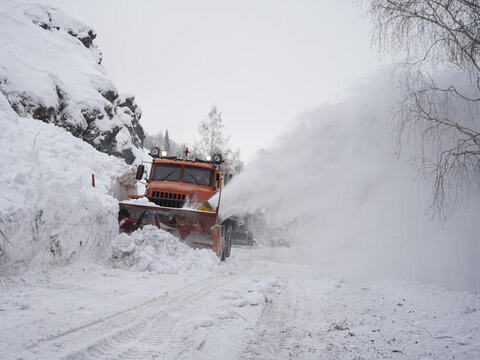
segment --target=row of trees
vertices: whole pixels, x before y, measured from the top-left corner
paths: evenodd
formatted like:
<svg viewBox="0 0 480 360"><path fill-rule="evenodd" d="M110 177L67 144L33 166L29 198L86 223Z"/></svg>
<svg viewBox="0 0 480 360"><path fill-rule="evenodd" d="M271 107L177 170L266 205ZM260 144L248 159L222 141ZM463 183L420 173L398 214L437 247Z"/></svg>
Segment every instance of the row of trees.
<svg viewBox="0 0 480 360"><path fill-rule="evenodd" d="M374 23L374 40L381 50L395 54L398 66L398 80L403 92L403 98L398 107L394 117L399 129L400 138L405 134L413 134L420 142L419 153L422 160L423 168L433 181L432 204L439 215L444 218L466 194L480 186L480 0L364 0ZM456 74L447 78L441 74Z"/></svg>
<svg viewBox="0 0 480 360"><path fill-rule="evenodd" d="M229 137L224 136L224 127L222 115L214 105L210 111L206 119L200 122L198 130L199 138L195 143L193 147L189 147L190 153L193 156L204 159L208 156L217 153L221 153L225 161L223 167L228 173L237 174L242 170L243 166L240 156L240 151L232 149L229 143ZM155 146L167 151L170 156L183 156L186 145L185 143L178 143L171 139L167 129L164 133L161 131L155 135L151 135L147 134L144 143L145 148L150 149Z"/></svg>

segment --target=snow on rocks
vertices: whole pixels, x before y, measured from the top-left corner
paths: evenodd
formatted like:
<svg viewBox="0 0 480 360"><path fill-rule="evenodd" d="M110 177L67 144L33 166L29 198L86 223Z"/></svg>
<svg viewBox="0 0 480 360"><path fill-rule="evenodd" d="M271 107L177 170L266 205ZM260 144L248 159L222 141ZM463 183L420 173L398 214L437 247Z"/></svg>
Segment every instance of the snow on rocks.
<svg viewBox="0 0 480 360"><path fill-rule="evenodd" d="M142 156L142 144L145 134L140 124L141 112L134 100L134 96L119 94L100 63L102 56L94 42L96 35L93 29L69 17L59 10L37 3L0 0L0 89L0 94L4 96L13 110L22 117L31 116L35 119L63 127L74 135L88 142L100 151L122 157L130 164Z"/></svg>
<svg viewBox="0 0 480 360"><path fill-rule="evenodd" d="M117 236L112 242L113 252L111 258L112 263L115 267L131 269L142 271L151 271L166 274L179 274L186 273L198 276L204 276L210 273L213 267L217 265L219 261L215 253L208 249L194 249L183 243L173 235L165 231L152 226L146 226L128 235L124 233Z"/></svg>

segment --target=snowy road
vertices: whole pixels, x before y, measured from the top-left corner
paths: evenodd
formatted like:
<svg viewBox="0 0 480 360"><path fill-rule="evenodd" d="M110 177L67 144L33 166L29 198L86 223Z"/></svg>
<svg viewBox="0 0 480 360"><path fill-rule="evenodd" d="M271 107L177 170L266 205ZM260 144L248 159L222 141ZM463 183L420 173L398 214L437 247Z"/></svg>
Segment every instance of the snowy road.
<svg viewBox="0 0 480 360"><path fill-rule="evenodd" d="M480 359L480 299L472 294L447 291L442 288L395 281L383 281L356 283L336 278L317 277L307 267L289 262L270 260L271 250L235 249L232 259L206 274L171 275L110 269L90 264L80 264L39 273L30 272L20 277L0 279L0 359L7 359L228 359L448 359Z"/></svg>

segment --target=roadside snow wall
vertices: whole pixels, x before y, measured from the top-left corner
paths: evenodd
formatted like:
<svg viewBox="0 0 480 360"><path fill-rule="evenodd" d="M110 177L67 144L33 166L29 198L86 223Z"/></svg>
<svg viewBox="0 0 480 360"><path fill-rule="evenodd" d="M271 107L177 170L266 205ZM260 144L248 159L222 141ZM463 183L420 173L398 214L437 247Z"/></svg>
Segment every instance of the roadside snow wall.
<svg viewBox="0 0 480 360"><path fill-rule="evenodd" d="M472 193L468 203L456 209L445 223L431 219L428 209L432 184L419 177L412 148L415 144L409 144L402 149L400 157L396 156L396 140L389 120L399 95L391 88L388 73L381 73L355 87L343 103L323 106L305 116L292 131L276 142L277 146L259 153L257 159L227 186L222 196L222 216L237 212L255 213L262 222L261 230L256 233L259 243L290 243L292 256L314 264L321 274L341 274L353 277L394 277L438 283L455 288L480 290L480 198L477 193ZM463 108L451 109L458 116L470 117L473 126L479 127L478 119L479 107L467 114Z"/></svg>
<svg viewBox="0 0 480 360"><path fill-rule="evenodd" d="M13 111L5 97L0 94L0 248L0 275L23 271L29 268L55 264L64 264L80 259L94 261L110 257L111 242L118 233L118 202L111 194L118 196L122 193L122 188L117 179L130 171L130 167L121 159L98 152L90 145L61 128L26 117L20 117ZM95 174L96 188L92 187L90 174Z"/></svg>

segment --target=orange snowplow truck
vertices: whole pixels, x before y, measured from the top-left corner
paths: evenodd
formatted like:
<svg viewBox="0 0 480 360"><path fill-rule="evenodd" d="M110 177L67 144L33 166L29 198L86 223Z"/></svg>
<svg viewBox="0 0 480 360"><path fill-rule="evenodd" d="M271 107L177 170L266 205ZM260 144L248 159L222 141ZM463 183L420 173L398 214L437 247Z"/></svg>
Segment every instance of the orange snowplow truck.
<svg viewBox="0 0 480 360"><path fill-rule="evenodd" d="M229 220L221 223L218 216L223 178L221 170L222 158L220 154L216 154L204 160L196 158L188 159L188 148L185 149L185 158L168 157L165 151L161 152L159 148L153 148L149 154L153 159L148 177L146 181L146 190L143 196L133 195L129 198L136 199L146 198L150 202L120 202L119 223L121 231L131 232L148 224L173 232L178 233L179 237L191 246L212 248L222 261L231 254L231 226ZM145 169L144 165L138 165L136 179L140 181L144 178ZM220 192L216 208L212 207L207 201L218 192Z"/></svg>

